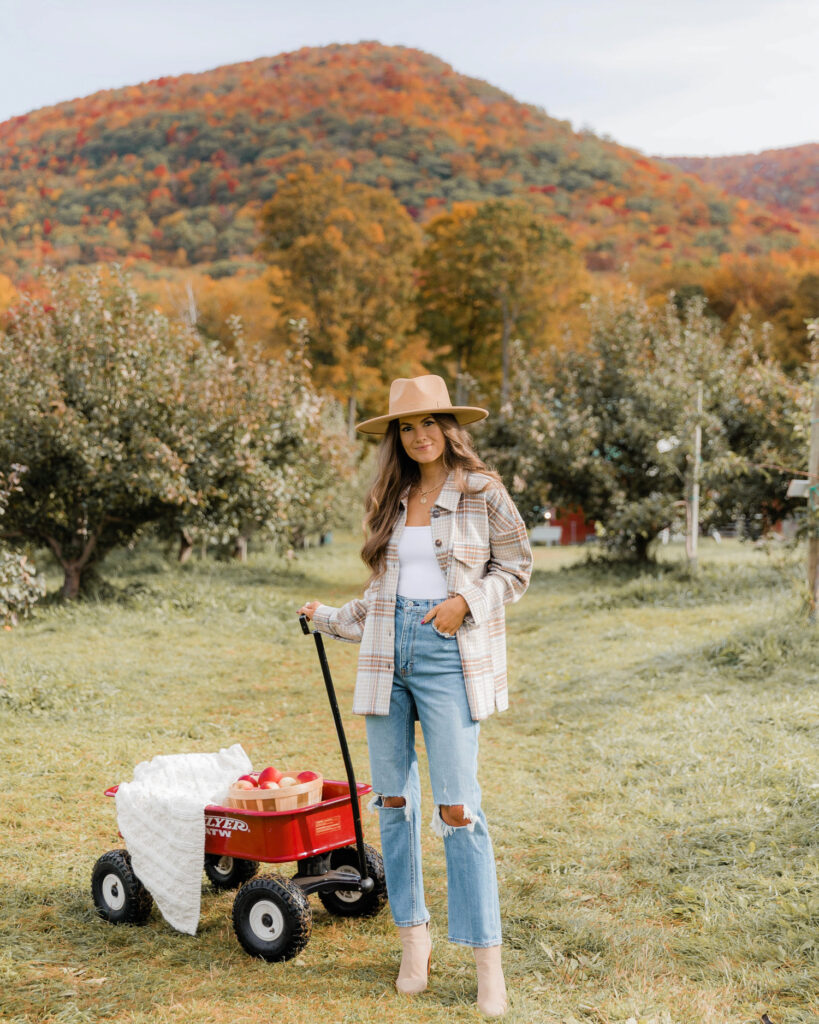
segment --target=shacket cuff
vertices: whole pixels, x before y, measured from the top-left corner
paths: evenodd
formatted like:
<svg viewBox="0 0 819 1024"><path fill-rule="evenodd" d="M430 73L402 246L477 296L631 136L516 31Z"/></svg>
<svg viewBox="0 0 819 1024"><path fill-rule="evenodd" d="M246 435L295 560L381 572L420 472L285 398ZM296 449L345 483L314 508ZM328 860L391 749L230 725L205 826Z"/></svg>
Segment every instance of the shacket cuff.
<svg viewBox="0 0 819 1024"><path fill-rule="evenodd" d="M312 621L316 631L328 635L337 640L346 643L358 643L358 639L353 639L340 635L335 626L333 620L338 612L337 608L331 606L319 605L313 615Z"/></svg>
<svg viewBox="0 0 819 1024"><path fill-rule="evenodd" d="M334 636L336 635L331 620L332 615L337 609L331 606L320 604L315 610L312 617L312 621L314 628L320 632Z"/></svg>
<svg viewBox="0 0 819 1024"><path fill-rule="evenodd" d="M486 604L486 599L480 588L477 584L467 584L456 592L458 594L463 597L469 607L469 612L476 625L480 625L486 618L488 611Z"/></svg>

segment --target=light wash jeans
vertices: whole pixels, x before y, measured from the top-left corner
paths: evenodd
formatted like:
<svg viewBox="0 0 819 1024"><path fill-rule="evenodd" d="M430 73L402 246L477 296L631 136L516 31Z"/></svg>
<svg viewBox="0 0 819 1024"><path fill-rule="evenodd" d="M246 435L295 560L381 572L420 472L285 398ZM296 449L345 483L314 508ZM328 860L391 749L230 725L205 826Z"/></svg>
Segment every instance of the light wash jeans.
<svg viewBox="0 0 819 1024"><path fill-rule="evenodd" d="M471 719L456 637L445 638L431 623L420 624L427 611L441 600L410 599L399 596L396 600L395 629L395 668L389 715L366 715L372 785L375 793L371 806L378 808L382 849L390 908L397 926L413 926L430 920L424 897L420 835L420 781L415 745L415 720L420 720L427 753L434 801L433 828L444 839L448 881L448 935L450 942L476 947L501 945L501 923L494 855L486 821L480 806L481 791L477 781L479 723ZM447 826L440 815L439 805L462 805L470 824L460 827ZM383 806L383 797L405 797L405 807Z"/></svg>

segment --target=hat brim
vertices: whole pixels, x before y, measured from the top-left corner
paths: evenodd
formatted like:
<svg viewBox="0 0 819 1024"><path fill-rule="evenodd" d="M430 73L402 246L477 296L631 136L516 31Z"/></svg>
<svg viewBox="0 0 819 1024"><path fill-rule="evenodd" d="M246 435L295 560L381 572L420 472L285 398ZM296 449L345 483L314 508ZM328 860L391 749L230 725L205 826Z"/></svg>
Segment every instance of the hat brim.
<svg viewBox="0 0 819 1024"><path fill-rule="evenodd" d="M386 433L389 422L404 417L431 414L452 414L462 426L485 419L489 414L488 410L477 407L449 407L447 408L434 408L420 409L372 418L357 424L355 429L360 432L373 435L382 435Z"/></svg>

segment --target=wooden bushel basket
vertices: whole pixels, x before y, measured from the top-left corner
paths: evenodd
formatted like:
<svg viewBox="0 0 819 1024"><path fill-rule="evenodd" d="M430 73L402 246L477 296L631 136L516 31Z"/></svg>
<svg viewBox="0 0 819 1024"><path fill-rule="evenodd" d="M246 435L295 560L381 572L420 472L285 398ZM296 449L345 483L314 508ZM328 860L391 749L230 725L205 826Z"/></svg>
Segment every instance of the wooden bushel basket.
<svg viewBox="0 0 819 1024"><path fill-rule="evenodd" d="M232 784L229 790L228 806L239 809L268 812L288 811L308 807L321 801L324 778L320 774L317 779L277 789L265 789L255 788L250 790L237 788ZM297 778L299 771L282 771L282 777Z"/></svg>

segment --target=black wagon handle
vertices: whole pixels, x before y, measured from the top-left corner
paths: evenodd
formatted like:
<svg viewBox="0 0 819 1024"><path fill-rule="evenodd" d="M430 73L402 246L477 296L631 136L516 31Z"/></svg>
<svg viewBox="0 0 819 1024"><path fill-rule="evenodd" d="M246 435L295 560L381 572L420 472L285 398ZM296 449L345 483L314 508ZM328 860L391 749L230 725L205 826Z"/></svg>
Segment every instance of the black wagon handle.
<svg viewBox="0 0 819 1024"><path fill-rule="evenodd" d="M365 854L358 793L352 764L324 645L322 636L318 631L310 629L308 617L302 614L299 619L304 634L313 636L318 654L319 660L344 762L350 792L358 858L361 890L366 893L374 888L374 880L368 876Z"/></svg>

